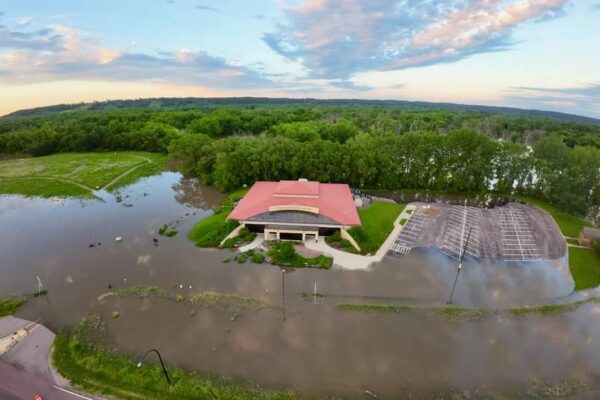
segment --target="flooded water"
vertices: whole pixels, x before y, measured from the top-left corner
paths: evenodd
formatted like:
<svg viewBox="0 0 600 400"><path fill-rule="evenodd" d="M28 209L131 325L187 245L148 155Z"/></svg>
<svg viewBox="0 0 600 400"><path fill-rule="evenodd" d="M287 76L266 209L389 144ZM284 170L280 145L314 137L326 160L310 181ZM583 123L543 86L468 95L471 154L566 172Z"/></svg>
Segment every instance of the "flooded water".
<svg viewBox="0 0 600 400"><path fill-rule="evenodd" d="M198 249L185 237L190 228L222 201L224 195L173 172L143 180L120 191L119 196L103 193L100 200L53 200L0 196L0 297L36 291L38 275L50 294L27 303L17 315L34 320L39 318L53 330L75 323L87 312L99 312L108 317L115 308L123 315L117 321L107 317L109 336L125 351L140 352L151 346L159 347L169 361L182 367L239 376L270 386L294 387L306 392L358 394L364 389L390 394L406 389L416 393L437 388L469 387L505 383L520 385L531 379L579 379L591 371L600 372L600 331L597 308L590 306L564 316L509 319L491 317L483 321L455 324L403 315L380 316L336 311L337 302L383 302L421 304L445 304L456 274L456 262L437 251L414 251L408 256L387 258L368 271L328 270L288 270L285 275L288 318L284 324L277 309L248 313L233 322L223 311L200 308L195 316L190 316L188 305L161 299L112 299L100 303L97 297L109 290L139 285L156 285L182 293L210 290L260 297L273 304L281 304L281 269L268 265L224 263L232 251ZM454 296L456 305L495 308L550 302L572 293L573 284L564 259L556 262L513 263L467 262L461 272ZM160 237L157 232L163 224L169 224L180 232L173 238ZM322 299L315 306L302 295L313 292L315 282Z"/></svg>

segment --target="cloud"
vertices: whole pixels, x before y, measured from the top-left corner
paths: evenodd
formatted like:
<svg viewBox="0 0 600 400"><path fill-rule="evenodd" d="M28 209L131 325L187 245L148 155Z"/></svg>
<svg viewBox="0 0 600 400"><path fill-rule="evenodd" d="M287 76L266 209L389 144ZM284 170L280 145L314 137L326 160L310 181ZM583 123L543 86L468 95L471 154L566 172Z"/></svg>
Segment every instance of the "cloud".
<svg viewBox="0 0 600 400"><path fill-rule="evenodd" d="M573 87L556 88L528 87L524 86L520 87L512 87L507 89L508 96L504 98L517 105L527 107L534 107L539 104L543 104L557 110L567 112L574 112L597 117L600 110L597 106L600 102L600 81L585 84Z"/></svg>
<svg viewBox="0 0 600 400"><path fill-rule="evenodd" d="M4 26L0 25L0 48L17 49L27 49L36 50L55 51L59 50L62 42L62 37L61 33L53 29L41 29L29 31L14 31Z"/></svg>
<svg viewBox="0 0 600 400"><path fill-rule="evenodd" d="M197 10L214 12L219 13L221 13L221 10L217 8L212 7L203 5L196 5L194 8Z"/></svg>
<svg viewBox="0 0 600 400"><path fill-rule="evenodd" d="M568 0L451 0L435 1L407 0L304 0L300 1L282 0L287 23L277 25L275 31L264 35L263 40L273 50L286 58L300 62L312 77L335 79L345 79L358 72L372 70L393 70L456 61L480 53L506 50L514 44L511 38L512 30L521 24L560 16Z"/></svg>
<svg viewBox="0 0 600 400"><path fill-rule="evenodd" d="M351 81L349 80L333 80L329 82L329 86L330 85L334 87L348 90L357 91L368 91L373 89L374 88L366 85L357 85Z"/></svg>
<svg viewBox="0 0 600 400"><path fill-rule="evenodd" d="M23 26L27 26L31 24L32 22L32 18L30 17L22 17L18 22L19 25Z"/></svg>
<svg viewBox="0 0 600 400"><path fill-rule="evenodd" d="M126 81L144 81L194 84L224 88L253 88L262 87L271 82L266 75L253 68L239 65L224 58L213 56L203 51L184 50L174 51L162 51L155 54L146 54L121 51L102 45L98 40L75 28L63 25L53 25L45 31L44 38L52 38L53 44L30 35L11 31L11 41L7 43L0 38L0 49L5 46L10 50L0 54L0 78L13 82L37 82L60 79L92 79ZM14 37L21 37L16 46ZM44 42L45 46L37 46L37 42Z"/></svg>

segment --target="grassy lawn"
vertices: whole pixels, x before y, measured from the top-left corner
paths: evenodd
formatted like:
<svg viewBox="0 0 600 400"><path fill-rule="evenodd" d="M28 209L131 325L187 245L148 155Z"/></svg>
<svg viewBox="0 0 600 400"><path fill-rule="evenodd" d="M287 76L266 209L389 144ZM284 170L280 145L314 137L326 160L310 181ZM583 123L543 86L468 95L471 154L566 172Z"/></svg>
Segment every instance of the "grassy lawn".
<svg viewBox="0 0 600 400"><path fill-rule="evenodd" d="M104 323L99 317L87 316L76 329L59 333L54 343L53 362L59 373L70 380L72 384L86 391L121 399L157 399L174 400L197 399L240 399L289 400L298 398L293 392L275 391L268 391L250 383L229 378L216 377L184 371L167 365L168 371L173 384L169 387L164 378L160 366L147 362L138 369L135 360L97 345L93 338L100 336L104 330Z"/></svg>
<svg viewBox="0 0 600 400"><path fill-rule="evenodd" d="M227 197L215 212L215 213L202 219L192 228L188 234L188 238L196 243L197 247L218 247L221 241L239 225L236 221L226 221L227 217L234 207L234 203L238 201L247 193L248 189L241 189L231 193Z"/></svg>
<svg viewBox="0 0 600 400"><path fill-rule="evenodd" d="M93 197L91 191L73 183L60 180L28 177L18 178L10 178L0 177L0 194L17 194L30 197L38 196L45 197L70 197L89 198Z"/></svg>
<svg viewBox="0 0 600 400"><path fill-rule="evenodd" d="M357 227L349 229L349 232L358 243L364 254L376 252L390 234L393 229L393 223L399 214L401 213L405 206L394 203L376 201L367 208L359 209L359 214L362 224L362 228Z"/></svg>
<svg viewBox="0 0 600 400"><path fill-rule="evenodd" d="M99 187L111 190L124 185L132 183L142 177L155 174L163 170L166 162L166 155L141 152L108 152L104 153L68 153L32 158L13 159L0 161L0 193L47 197L58 196L71 196L82 197L91 196L91 191Z"/></svg>
<svg viewBox="0 0 600 400"><path fill-rule="evenodd" d="M600 283L600 258L592 249L569 247L569 261L571 274L575 282L575 290L582 290L597 287Z"/></svg>
<svg viewBox="0 0 600 400"><path fill-rule="evenodd" d="M541 200L529 197L518 196L517 199L528 202L546 211L554 218L564 236L573 237L578 237L581 229L585 226L593 226L592 224L577 217L561 210Z"/></svg>

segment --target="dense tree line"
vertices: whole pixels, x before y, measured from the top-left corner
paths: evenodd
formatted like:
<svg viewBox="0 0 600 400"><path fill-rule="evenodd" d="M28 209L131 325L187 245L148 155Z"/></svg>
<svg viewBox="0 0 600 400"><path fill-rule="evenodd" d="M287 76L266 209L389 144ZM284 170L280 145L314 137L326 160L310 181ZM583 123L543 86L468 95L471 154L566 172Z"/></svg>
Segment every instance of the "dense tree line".
<svg viewBox="0 0 600 400"><path fill-rule="evenodd" d="M0 119L0 153L42 155L59 152L109 150L139 150L170 153L181 162L184 171L226 190L259 180L294 179L301 177L323 181L346 182L356 187L390 189L406 188L481 192L520 193L542 197L569 211L582 213L592 204L600 203L599 178L600 164L600 126L528 117L442 110L411 110L391 108L340 106L323 107L273 106L247 106L243 107L212 107L166 110L158 109L95 111L57 114L39 117Z"/></svg>

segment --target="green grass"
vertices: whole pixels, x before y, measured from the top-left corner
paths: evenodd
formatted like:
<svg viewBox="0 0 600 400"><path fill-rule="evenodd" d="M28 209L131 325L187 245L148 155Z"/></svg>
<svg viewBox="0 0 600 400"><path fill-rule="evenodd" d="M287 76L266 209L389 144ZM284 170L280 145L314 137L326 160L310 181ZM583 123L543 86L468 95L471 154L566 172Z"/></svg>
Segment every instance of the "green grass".
<svg viewBox="0 0 600 400"><path fill-rule="evenodd" d="M531 314L548 315L558 314L573 311L585 304L592 303L600 303L600 298L594 298L596 297L570 303L560 304L554 304L538 306L528 306L516 308L506 310L511 314L515 316L522 316Z"/></svg>
<svg viewBox="0 0 600 400"><path fill-rule="evenodd" d="M570 247L568 248L569 256L569 263L571 274L575 283L575 290L583 290L597 287L600 283L600 258L593 249Z"/></svg>
<svg viewBox="0 0 600 400"><path fill-rule="evenodd" d="M70 182L52 179L37 178L31 177L26 177L10 178L0 177L0 194L16 194L29 197L66 197L89 198L93 197L92 193L88 190Z"/></svg>
<svg viewBox="0 0 600 400"><path fill-rule="evenodd" d="M490 311L482 309L468 308L449 306L423 307L411 305L399 305L380 303L338 303L336 306L337 309L343 311L355 311L367 313L401 313L406 314L408 313L421 315L434 320L439 320L447 322L455 322L476 321L488 315Z"/></svg>
<svg viewBox="0 0 600 400"><path fill-rule="evenodd" d="M20 306L24 304L26 300L22 298L15 298L11 299L0 299L0 317L14 314Z"/></svg>
<svg viewBox="0 0 600 400"><path fill-rule="evenodd" d="M251 232L245 228L241 228L238 235L228 240L223 243L222 248L233 248L238 247L251 242L256 238L256 233Z"/></svg>
<svg viewBox="0 0 600 400"><path fill-rule="evenodd" d="M7 194L18 194L30 196L52 197L56 196L91 197L93 191L98 187L110 190L132 183L144 176L156 174L164 169L166 162L166 155L142 152L107 152L103 153L65 153L41 157L13 159L0 161L0 193Z"/></svg>
<svg viewBox="0 0 600 400"><path fill-rule="evenodd" d="M394 203L376 201L367 208L359 209L359 215L362 223L362 227L352 227L349 232L359 245L363 254L372 253L376 252L392 231L394 227L393 223L399 214L401 213L405 206Z"/></svg>
<svg viewBox="0 0 600 400"><path fill-rule="evenodd" d="M64 330L57 335L52 356L53 363L59 373L71 381L73 385L91 393L127 400L158 399L171 400L204 399L225 399L290 400L299 398L295 393L282 391L268 391L245 381L185 371L166 365L173 384L169 387L164 378L160 366L148 362L137 368L135 357L129 357L100 346L94 338L98 337L105 329L101 320L97 317L87 316L76 329Z"/></svg>
<svg viewBox="0 0 600 400"><path fill-rule="evenodd" d="M586 226L593 226L592 224L580 218L565 212L541 200L529 197L517 196L518 199L532 204L546 211L553 217L564 236L572 237L574 238L578 237L582 228Z"/></svg>
<svg viewBox="0 0 600 400"><path fill-rule="evenodd" d="M592 297L587 299L568 303L543 305L539 306L528 306L496 310L491 310L476 308L468 308L453 306L428 306L400 305L381 303L337 303L336 308L341 311L354 311L366 313L413 313L417 315L422 315L435 320L440 320L448 322L455 322L476 321L488 316L493 312L500 313L510 316L519 317L532 314L545 315L554 315L574 311L583 305L591 303L595 304L600 303L600 298L596 297Z"/></svg>
<svg viewBox="0 0 600 400"><path fill-rule="evenodd" d="M233 294L209 291L194 293L186 296L179 293L171 292L158 286L142 285L138 285L105 293L98 297L100 301L109 298L120 298L133 297L144 298L154 296L176 301L181 302L186 301L194 305L207 306L218 305L227 308L235 308L239 310L252 309L259 309L271 307L270 304L256 297L245 297Z"/></svg>
<svg viewBox="0 0 600 400"><path fill-rule="evenodd" d="M227 217L234 207L234 203L239 200L244 196L248 189L240 189L229 194L227 197L215 212L215 213L200 220L188 233L188 238L194 242L199 247L218 247L222 240L239 225L236 221L226 221Z"/></svg>
<svg viewBox="0 0 600 400"><path fill-rule="evenodd" d="M271 243L271 246L267 253L271 258L271 263L275 265L297 267L295 268L312 267L327 269L331 268L333 262L333 258L322 255L312 258L306 258L297 253L294 248L294 244L292 242L282 241L276 241Z"/></svg>

